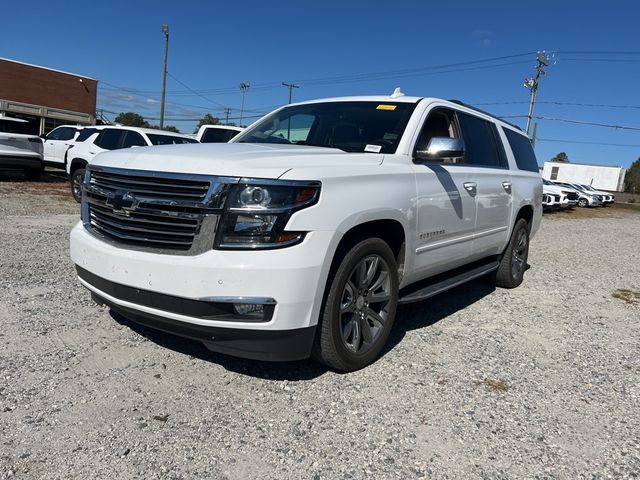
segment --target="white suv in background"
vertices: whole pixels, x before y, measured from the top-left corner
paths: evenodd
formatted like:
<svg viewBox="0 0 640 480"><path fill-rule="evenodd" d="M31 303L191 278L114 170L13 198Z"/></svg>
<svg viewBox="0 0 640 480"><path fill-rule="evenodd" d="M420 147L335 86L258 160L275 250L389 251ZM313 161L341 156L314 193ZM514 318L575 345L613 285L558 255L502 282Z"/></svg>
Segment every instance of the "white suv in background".
<svg viewBox="0 0 640 480"><path fill-rule="evenodd" d="M66 167L70 182L73 196L77 203L81 201L82 191L81 187L87 164L99 153L114 150L124 149L134 147L144 147L158 145L170 145L194 143L199 143L194 139L186 135L161 130L122 126L104 126L102 127L88 127L94 130L86 137L78 137L85 139L81 141L76 141L72 148L67 152Z"/></svg>
<svg viewBox="0 0 640 480"><path fill-rule="evenodd" d="M135 322L201 341L211 350L254 359L289 360L313 357L332 368L349 372L372 363L384 348L400 304L421 301L482 275L495 285L512 289L520 284L527 269L529 242L541 223L542 182L530 140L518 128L459 102L405 96L397 90L393 95L326 99L285 106L264 117L228 143L122 150L98 155L87 167L82 196L82 219L71 231L70 253L81 283L90 290L94 299Z"/></svg>
<svg viewBox="0 0 640 480"><path fill-rule="evenodd" d="M19 118L7 117L0 113L0 169L17 170L23 171L27 179L34 180L38 180L42 174L43 168L43 146L41 138L36 135L26 134L28 126L28 121Z"/></svg>
<svg viewBox="0 0 640 480"><path fill-rule="evenodd" d="M579 196L578 205L581 207L595 207L603 205L604 197L592 191L587 189L579 184L575 184L563 182L555 182L556 185L563 187L567 187L572 188L579 192L580 198Z"/></svg>
<svg viewBox="0 0 640 480"><path fill-rule="evenodd" d="M602 191L600 191L594 188L590 185L586 185L582 184L581 186L585 188L584 189L594 193L594 194L599 195L603 197L603 204L604 206L608 206L610 204L614 203L615 199L614 195L608 192Z"/></svg>
<svg viewBox="0 0 640 480"><path fill-rule="evenodd" d="M228 142L237 135L244 130L242 127L219 125L202 125L198 131L195 138L201 143L226 143Z"/></svg>
<svg viewBox="0 0 640 480"><path fill-rule="evenodd" d="M78 136L83 127L70 125L63 125L55 128L42 137L44 146L44 161L45 165L65 170L64 158L68 148Z"/></svg>

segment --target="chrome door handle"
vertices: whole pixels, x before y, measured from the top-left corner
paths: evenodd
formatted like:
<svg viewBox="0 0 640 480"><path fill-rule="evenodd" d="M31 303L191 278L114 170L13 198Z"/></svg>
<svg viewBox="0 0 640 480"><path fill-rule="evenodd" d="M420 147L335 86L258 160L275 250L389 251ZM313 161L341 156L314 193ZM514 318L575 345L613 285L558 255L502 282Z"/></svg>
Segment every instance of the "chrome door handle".
<svg viewBox="0 0 640 480"><path fill-rule="evenodd" d="M477 183L475 182L465 182L463 185L466 190L471 193L475 193L477 188Z"/></svg>
<svg viewBox="0 0 640 480"><path fill-rule="evenodd" d="M503 181L505 182L502 182L502 185L505 190L510 193L511 191L512 183L507 181Z"/></svg>

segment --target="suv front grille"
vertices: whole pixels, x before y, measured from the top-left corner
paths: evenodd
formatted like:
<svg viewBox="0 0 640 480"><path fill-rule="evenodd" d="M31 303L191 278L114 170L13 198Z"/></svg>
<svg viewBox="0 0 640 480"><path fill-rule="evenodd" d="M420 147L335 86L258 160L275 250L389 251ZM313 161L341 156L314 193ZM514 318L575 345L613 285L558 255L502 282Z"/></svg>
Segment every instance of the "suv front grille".
<svg viewBox="0 0 640 480"><path fill-rule="evenodd" d="M229 185L238 179L194 175L150 172L91 166L87 170L83 191L82 218L86 229L105 240L126 248L196 255L212 248L218 219L221 213Z"/></svg>

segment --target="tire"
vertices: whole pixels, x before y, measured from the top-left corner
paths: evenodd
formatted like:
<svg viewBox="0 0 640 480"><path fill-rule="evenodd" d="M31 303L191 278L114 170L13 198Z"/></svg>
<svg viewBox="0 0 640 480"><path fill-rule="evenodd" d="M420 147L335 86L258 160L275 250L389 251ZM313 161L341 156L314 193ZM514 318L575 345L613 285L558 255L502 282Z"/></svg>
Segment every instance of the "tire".
<svg viewBox="0 0 640 480"><path fill-rule="evenodd" d="M343 256L335 273L329 280L312 353L313 358L327 366L336 370L348 372L360 369L370 364L378 357L386 342L394 322L398 300L398 284L397 265L393 253L387 243L378 238L370 238L359 242Z"/></svg>
<svg viewBox="0 0 640 480"><path fill-rule="evenodd" d="M43 168L41 167L39 168L33 168L25 170L24 174L27 180L36 181L40 180L43 172Z"/></svg>
<svg viewBox="0 0 640 480"><path fill-rule="evenodd" d="M589 207L588 200L584 198L580 198L578 202L578 206L584 208Z"/></svg>
<svg viewBox="0 0 640 480"><path fill-rule="evenodd" d="M500 259L499 267L494 273L492 279L494 284L499 287L506 288L514 288L519 286L523 282L524 273L528 267L527 262L529 246L529 225L527 221L521 218L516 222L508 245Z"/></svg>
<svg viewBox="0 0 640 480"><path fill-rule="evenodd" d="M82 199L82 183L84 178L85 172L85 168L79 168L74 170L70 178L71 193L76 202L80 203Z"/></svg>

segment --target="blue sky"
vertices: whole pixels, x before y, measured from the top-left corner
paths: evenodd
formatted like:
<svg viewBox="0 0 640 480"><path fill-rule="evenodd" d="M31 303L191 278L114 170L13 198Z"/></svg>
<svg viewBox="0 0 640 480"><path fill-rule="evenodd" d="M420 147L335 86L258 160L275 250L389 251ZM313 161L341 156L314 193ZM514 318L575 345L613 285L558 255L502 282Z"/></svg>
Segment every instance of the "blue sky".
<svg viewBox="0 0 640 480"><path fill-rule="evenodd" d="M393 2L332 0L267 2L250 0L239 2L185 1L113 1L108 2L64 1L53 10L51 2L11 2L11 17L28 21L28 31L24 22L4 22L0 34L0 56L95 77L99 82L98 107L113 112L135 110L157 123L162 75L163 39L161 25L168 22L170 31L166 124L174 124L187 133L192 131L196 120L207 112L220 116L224 107L232 108L231 117L238 119L240 104L239 82L252 84L246 95L245 114L250 120L287 101L287 89L279 84L283 81L301 84L294 92L294 101L331 96L390 93L397 85L407 94L461 99L498 115L527 115L529 92L522 86L524 78L533 74L536 50L556 51L554 60L540 86L536 115L557 118L640 128L640 43L637 35L640 4L634 1L528 2L500 1L435 2L397 0ZM540 163L563 150L572 161L627 166L640 155L640 131L597 127L543 119L539 121L536 151ZM431 67L523 54L530 54L464 66L427 70ZM525 119L513 117L512 121L524 127ZM635 54L613 54L633 50Z"/></svg>

